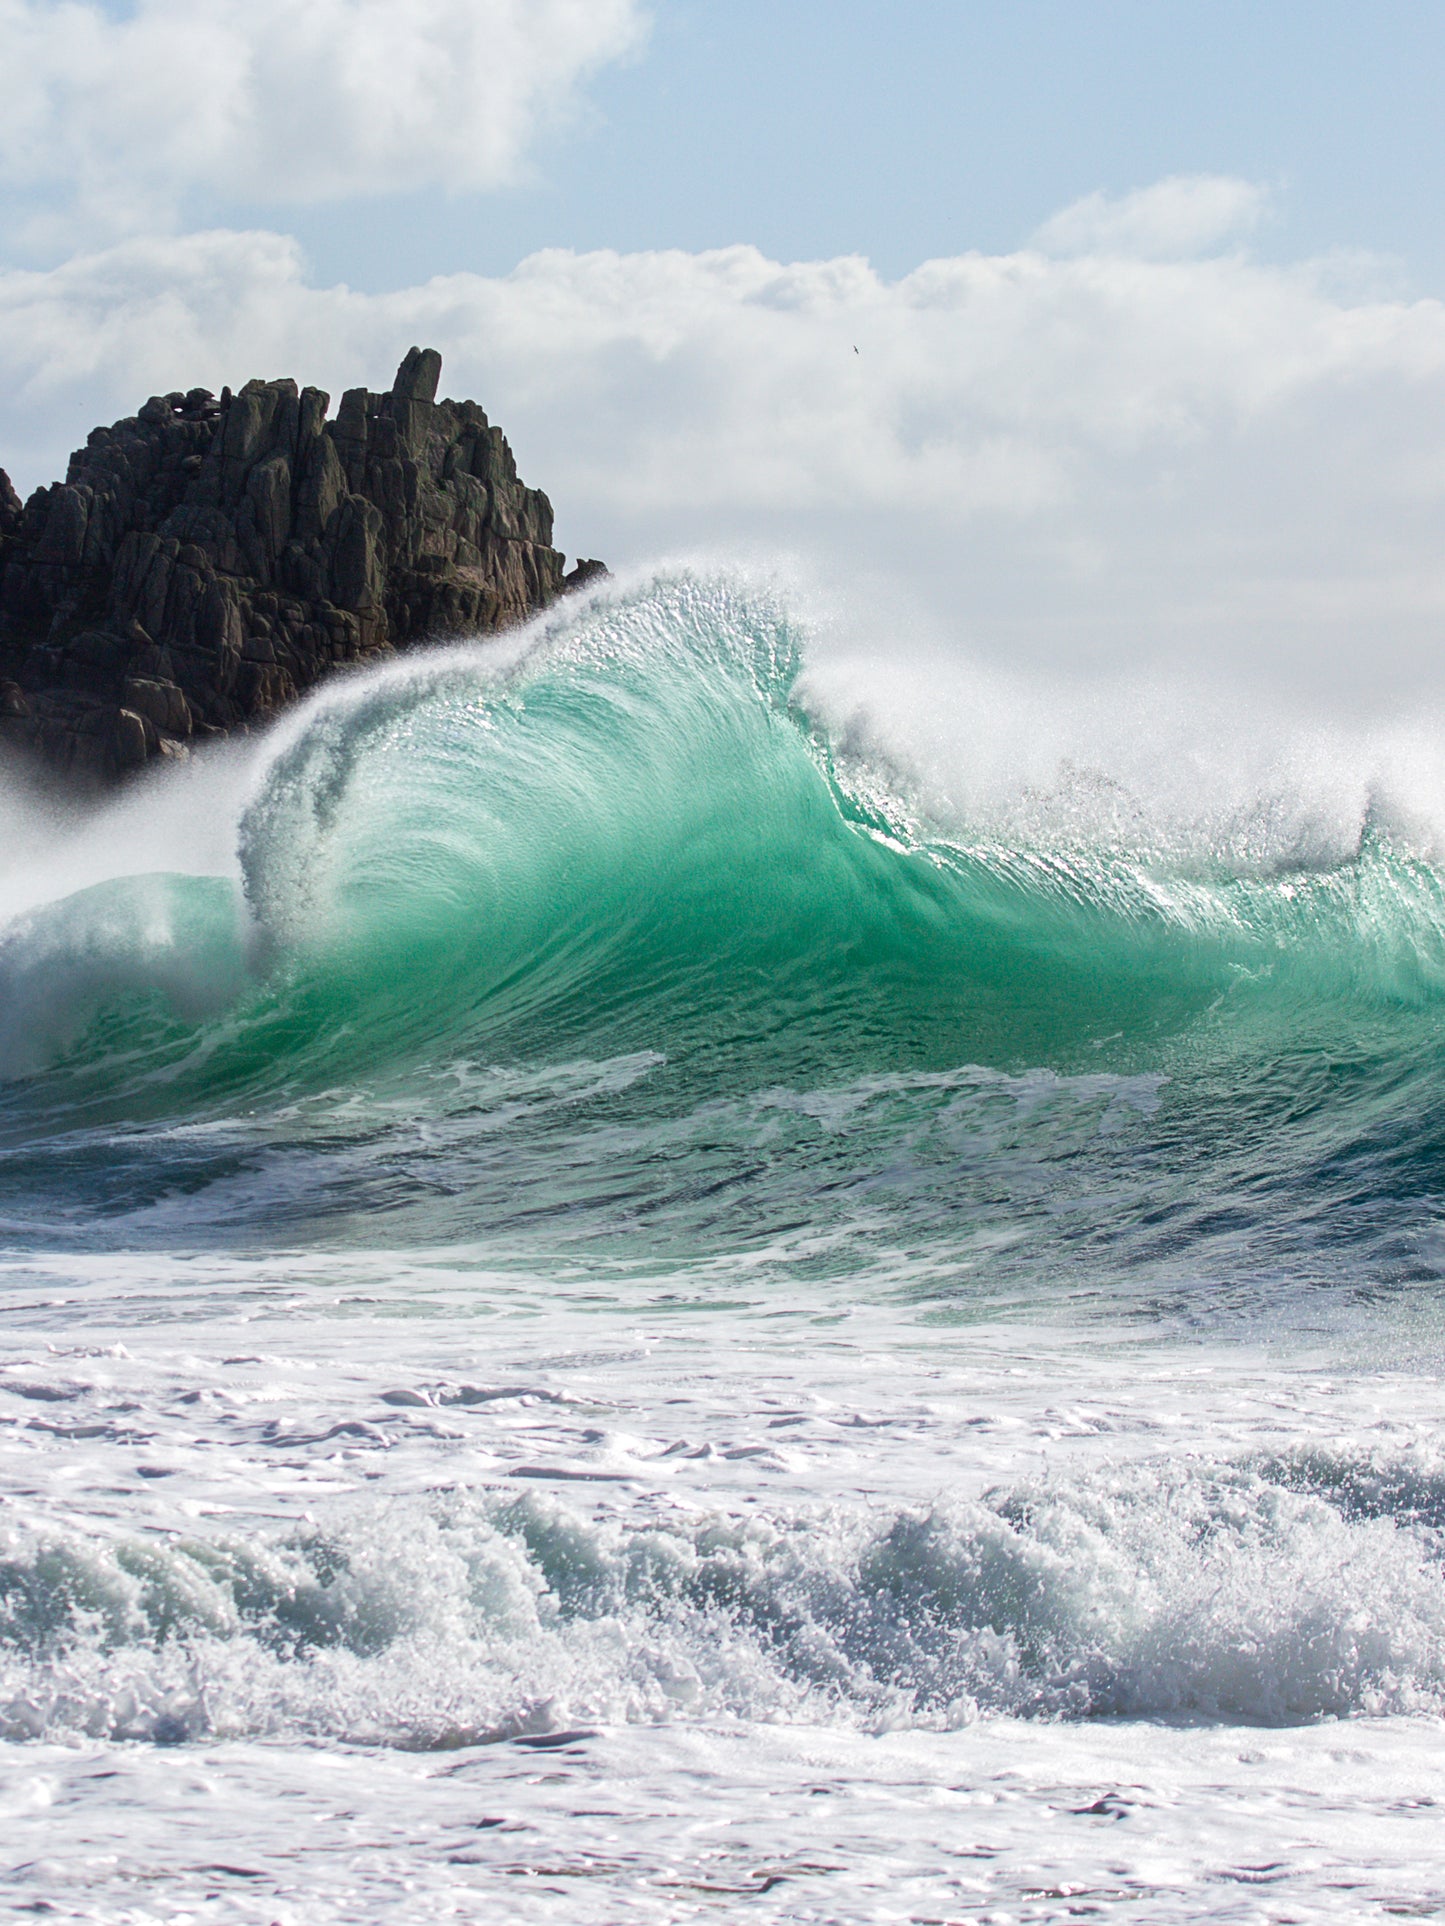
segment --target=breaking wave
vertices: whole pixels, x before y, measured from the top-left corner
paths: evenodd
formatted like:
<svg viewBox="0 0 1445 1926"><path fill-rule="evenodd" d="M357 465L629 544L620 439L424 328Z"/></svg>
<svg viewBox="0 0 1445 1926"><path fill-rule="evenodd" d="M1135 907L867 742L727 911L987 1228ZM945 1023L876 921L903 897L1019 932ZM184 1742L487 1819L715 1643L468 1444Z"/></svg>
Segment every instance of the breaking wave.
<svg viewBox="0 0 1445 1926"><path fill-rule="evenodd" d="M1439 1017L1445 986L1445 896L1436 867L1373 821L1328 861L1315 846L1189 856L1071 831L1010 841L927 820L896 773L837 744L798 698L799 640L786 613L765 597L683 575L561 617L510 652L469 646L401 663L335 687L289 722L268 751L236 826L236 875L124 874L25 911L0 938L0 1215L12 1243L346 1234L384 1208L407 1239L606 1240L703 1254L813 1230L942 1254L1003 1224L1036 1275L1042 1251L1185 1270L1201 1251L1255 1276L1305 1250L1323 1277L1341 1250L1378 1280L1433 1276L1445 1138Z"/></svg>
<svg viewBox="0 0 1445 1926"><path fill-rule="evenodd" d="M1213 1466L1187 1461L1019 1485L980 1501L879 1513L846 1508L629 1524L589 1519L548 1496L442 1496L353 1509L270 1538L131 1538L11 1530L0 1549L0 1736L159 1739L290 1734L412 1747L561 1742L586 1725L721 1720L839 1723L868 1730L959 1727L984 1714L1057 1719L1119 1717L1289 1724L1330 1716L1437 1711L1445 1704L1445 1479L1434 1459L1352 1454Z"/></svg>

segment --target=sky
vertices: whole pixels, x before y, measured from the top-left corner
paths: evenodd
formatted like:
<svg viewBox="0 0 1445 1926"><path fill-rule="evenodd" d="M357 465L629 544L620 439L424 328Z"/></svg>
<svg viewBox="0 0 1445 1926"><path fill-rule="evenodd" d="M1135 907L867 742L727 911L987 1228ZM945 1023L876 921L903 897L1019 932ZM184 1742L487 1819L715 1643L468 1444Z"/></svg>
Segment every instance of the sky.
<svg viewBox="0 0 1445 1926"><path fill-rule="evenodd" d="M562 546L626 567L681 554L786 568L838 622L886 647L902 635L986 660L1080 675L1208 675L1338 708L1436 703L1445 693L1445 121L1445 9L1435 4L1203 0L471 0L0 0L0 460L24 490L56 477L91 425L133 411L150 392L285 373L326 386L383 385L413 340L442 349L445 391L479 398L512 439L524 477L553 496Z"/></svg>
<svg viewBox="0 0 1445 1926"><path fill-rule="evenodd" d="M891 279L938 255L1014 249L1057 210L1096 190L1119 196L1174 174L1238 175L1277 190L1262 248L1277 258L1351 248L1394 257L1420 287L1445 294L1445 224L1435 191L1445 157L1437 104L1445 62L1445 10L1432 3L1268 0L819 0L675 0L652 9L644 55L610 63L588 89L589 109L536 153L530 179L469 206L426 192L357 202L342 219L302 215L294 223L319 271L371 288L460 268L500 274L537 247L698 250L748 241L779 261L861 253Z"/></svg>

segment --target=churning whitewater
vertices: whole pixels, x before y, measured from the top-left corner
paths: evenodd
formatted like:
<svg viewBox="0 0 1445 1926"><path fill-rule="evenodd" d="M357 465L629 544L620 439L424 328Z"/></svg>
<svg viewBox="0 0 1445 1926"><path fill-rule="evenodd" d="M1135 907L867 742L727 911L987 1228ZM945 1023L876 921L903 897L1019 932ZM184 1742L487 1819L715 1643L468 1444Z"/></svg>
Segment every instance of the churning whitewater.
<svg viewBox="0 0 1445 1926"><path fill-rule="evenodd" d="M1445 1462L1433 1430L1445 1135L1445 890L1429 836L1378 789L1344 838L1273 796L1185 837L1078 769L1015 818L970 817L808 694L802 633L780 598L740 583L680 573L595 596L502 645L455 645L334 684L261 742L138 794L80 847L62 824L14 839L0 942L0 1205L8 1311L0 1395L0 1721L15 1824L59 1827L95 1919L170 1846L160 1819L121 1842L84 1794L82 1761L133 1777L142 1801L167 1747L227 1790L226 1846L164 1873L180 1905L238 1853L259 1862L235 1918L354 1919L396 1898L399 1861L320 1835L290 1868L261 1811L299 1797L319 1747L364 1829L434 1786L427 1846L408 1862L415 1917L443 1917L459 1892L538 1920L687 1919L731 1891L768 1919L1046 1917L1090 1892L1142 1919L1359 1917L1360 1904L1434 1904L1429 1854L1404 1819L1342 1884L1352 1792L1320 1778L1341 1747L1375 1746L1417 1812L1445 1793L1425 1739L1445 1712ZM1253 1911L1228 1839L1271 1832L1244 1762L1259 1733L1293 1734L1285 1913ZM503 1818L444 1816L464 1770ZM45 1869L19 1876L16 1902L60 1904ZM593 1809L611 1799L629 1846L598 1844ZM1099 1767L1124 1729L1135 1780Z"/></svg>

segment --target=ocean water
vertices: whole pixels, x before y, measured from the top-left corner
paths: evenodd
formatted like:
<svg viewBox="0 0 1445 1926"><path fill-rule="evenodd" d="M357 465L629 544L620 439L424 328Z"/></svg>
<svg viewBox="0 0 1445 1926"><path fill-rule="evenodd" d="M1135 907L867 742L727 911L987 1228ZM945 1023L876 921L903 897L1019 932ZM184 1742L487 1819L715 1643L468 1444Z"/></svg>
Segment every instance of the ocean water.
<svg viewBox="0 0 1445 1926"><path fill-rule="evenodd" d="M430 1921L1300 1921L1445 1916L1445 1446L1439 1425L1445 1257L1445 883L1426 813L1310 760L1228 795L1174 748L1162 788L1064 758L1047 782L970 784L994 750L922 712L913 756L824 687L787 598L737 580L680 572L615 588L501 643L447 648L338 683L278 727L78 822L10 797L0 862L0 1909L65 1921ZM918 703L918 681L881 665L877 715Z"/></svg>

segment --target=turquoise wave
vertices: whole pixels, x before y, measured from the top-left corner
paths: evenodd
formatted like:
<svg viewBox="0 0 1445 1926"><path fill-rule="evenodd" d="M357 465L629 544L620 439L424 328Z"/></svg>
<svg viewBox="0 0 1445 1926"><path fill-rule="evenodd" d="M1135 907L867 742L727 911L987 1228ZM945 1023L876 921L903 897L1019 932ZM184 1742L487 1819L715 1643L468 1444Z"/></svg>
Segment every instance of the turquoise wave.
<svg viewBox="0 0 1445 1926"><path fill-rule="evenodd" d="M1445 1125L1438 1098L1445 898L1437 870L1372 831L1347 863L1255 871L1067 840L1025 847L931 828L906 806L890 773L847 764L795 697L801 643L784 609L722 583L682 575L556 622L516 659L476 646L419 658L337 687L288 725L238 826L241 881L164 875L117 879L11 923L0 945L0 1211L15 1241L167 1234L259 1235L281 1223L342 1236L386 1209L404 1237L680 1240L693 1252L874 1225L873 1240L956 1269L961 1242L998 1233L1063 1263L1082 1241L1114 1262L1226 1252L1257 1271L1290 1252L1369 1248L1379 1276L1428 1270Z"/></svg>

